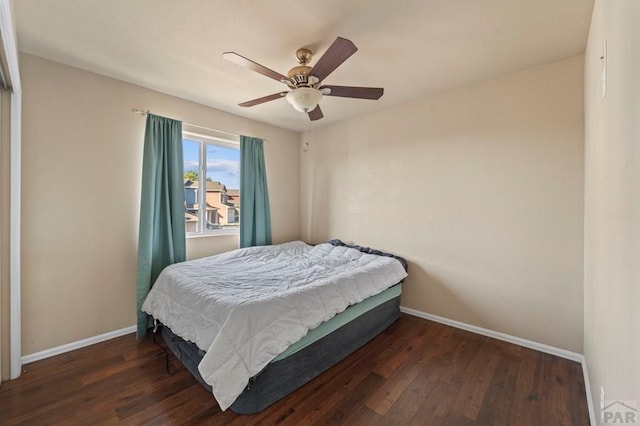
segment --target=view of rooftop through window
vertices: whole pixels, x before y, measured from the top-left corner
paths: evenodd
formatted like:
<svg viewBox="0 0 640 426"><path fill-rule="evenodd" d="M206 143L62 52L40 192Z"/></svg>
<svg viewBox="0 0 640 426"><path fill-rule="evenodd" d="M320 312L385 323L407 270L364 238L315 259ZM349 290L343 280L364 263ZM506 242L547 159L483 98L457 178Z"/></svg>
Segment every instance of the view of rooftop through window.
<svg viewBox="0 0 640 426"><path fill-rule="evenodd" d="M187 234L236 234L239 228L240 190L240 157L239 146L233 144L206 138L202 138L185 135L183 142L185 200L185 210L186 230Z"/></svg>

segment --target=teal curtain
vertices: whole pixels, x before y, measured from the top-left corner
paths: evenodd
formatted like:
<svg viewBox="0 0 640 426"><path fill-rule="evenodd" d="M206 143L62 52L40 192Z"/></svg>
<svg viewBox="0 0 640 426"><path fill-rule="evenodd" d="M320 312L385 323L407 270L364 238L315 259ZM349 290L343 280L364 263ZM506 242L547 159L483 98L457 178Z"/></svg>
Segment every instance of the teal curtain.
<svg viewBox="0 0 640 426"><path fill-rule="evenodd" d="M271 244L271 223L263 144L262 139L241 136L240 141L241 172L240 189L240 247L246 247Z"/></svg>
<svg viewBox="0 0 640 426"><path fill-rule="evenodd" d="M138 250L137 281L137 335L139 339L146 334L149 323L148 315L141 311L141 307L149 291L162 269L171 264L186 260L185 225L185 203L183 171L182 122L163 117L147 114L144 147Z"/></svg>

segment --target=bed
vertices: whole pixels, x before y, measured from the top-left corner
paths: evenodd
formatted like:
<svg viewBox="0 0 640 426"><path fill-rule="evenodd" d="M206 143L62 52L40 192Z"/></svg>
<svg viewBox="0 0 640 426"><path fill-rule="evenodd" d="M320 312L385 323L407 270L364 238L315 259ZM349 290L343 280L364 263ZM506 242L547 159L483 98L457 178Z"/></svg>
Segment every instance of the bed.
<svg viewBox="0 0 640 426"><path fill-rule="evenodd" d="M338 240L312 246L299 241L271 246L253 247L169 266L161 273L141 308L162 324L161 333L169 347L201 384L211 391L223 410L230 408L237 413L250 414L259 411L299 387L335 364L380 333L398 317L401 283L406 276L406 261L396 256L362 247L346 245Z"/></svg>

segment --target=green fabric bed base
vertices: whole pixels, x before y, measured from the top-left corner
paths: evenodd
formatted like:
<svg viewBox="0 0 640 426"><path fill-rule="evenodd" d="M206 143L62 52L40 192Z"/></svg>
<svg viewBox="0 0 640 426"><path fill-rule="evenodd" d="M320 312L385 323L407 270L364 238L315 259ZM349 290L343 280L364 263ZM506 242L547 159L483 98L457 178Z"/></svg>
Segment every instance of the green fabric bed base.
<svg viewBox="0 0 640 426"><path fill-rule="evenodd" d="M299 341L291 345L283 352L276 357L272 362L276 362L292 355L324 337L337 329L375 307L380 305L389 300L401 295L402 288L402 284L397 284L378 294L370 297L355 305L350 306L344 311L310 331Z"/></svg>

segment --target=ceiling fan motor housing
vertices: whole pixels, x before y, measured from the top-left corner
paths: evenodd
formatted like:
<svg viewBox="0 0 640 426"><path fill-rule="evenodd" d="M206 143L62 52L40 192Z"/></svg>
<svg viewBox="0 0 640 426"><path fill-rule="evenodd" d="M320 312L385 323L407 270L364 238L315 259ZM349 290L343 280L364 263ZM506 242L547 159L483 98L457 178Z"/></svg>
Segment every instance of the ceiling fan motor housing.
<svg viewBox="0 0 640 426"><path fill-rule="evenodd" d="M290 69L287 75L294 84L289 84L289 88L304 87L311 87L313 83L312 81L310 84L308 76L312 68L307 65L312 59L312 53L309 49L301 48L296 51L296 59L300 65Z"/></svg>
<svg viewBox="0 0 640 426"><path fill-rule="evenodd" d="M293 88L296 87L305 86L309 85L308 77L310 70L311 72L311 67L304 65L300 65L290 69L287 75L291 79L295 82L295 86L289 86Z"/></svg>

